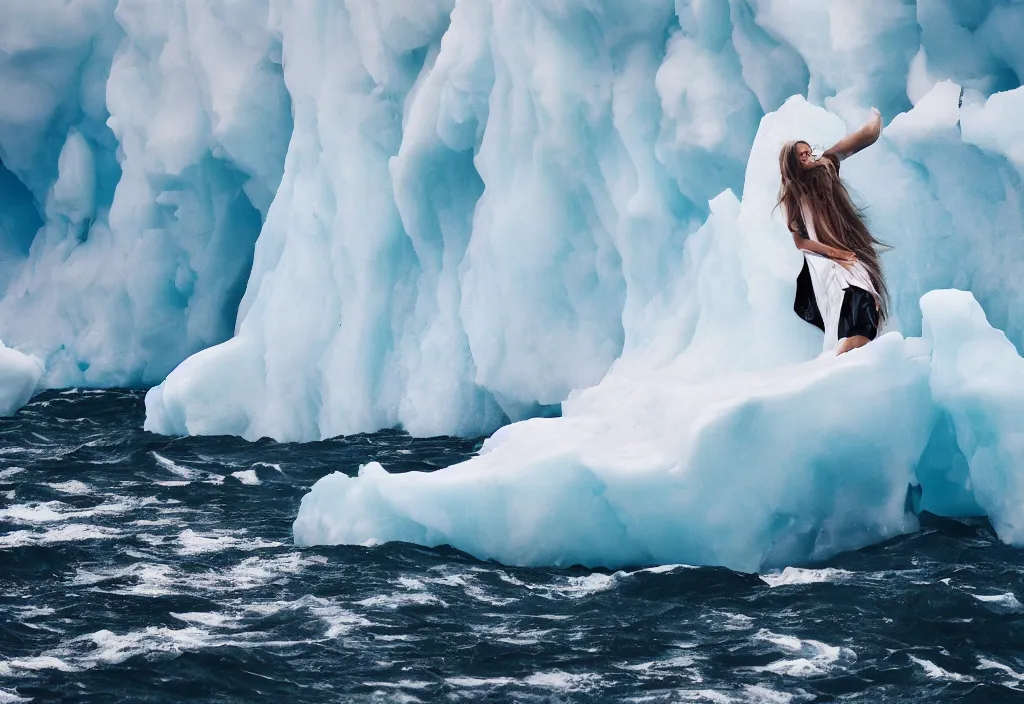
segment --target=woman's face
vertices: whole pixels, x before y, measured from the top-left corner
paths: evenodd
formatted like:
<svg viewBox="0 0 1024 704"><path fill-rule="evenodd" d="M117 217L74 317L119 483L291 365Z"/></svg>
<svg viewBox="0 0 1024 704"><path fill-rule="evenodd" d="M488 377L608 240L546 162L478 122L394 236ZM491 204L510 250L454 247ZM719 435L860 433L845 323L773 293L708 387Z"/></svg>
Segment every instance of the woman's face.
<svg viewBox="0 0 1024 704"><path fill-rule="evenodd" d="M812 152L810 146L804 143L798 143L796 146L797 157L798 161L802 167L807 168L815 166L816 163L812 156Z"/></svg>

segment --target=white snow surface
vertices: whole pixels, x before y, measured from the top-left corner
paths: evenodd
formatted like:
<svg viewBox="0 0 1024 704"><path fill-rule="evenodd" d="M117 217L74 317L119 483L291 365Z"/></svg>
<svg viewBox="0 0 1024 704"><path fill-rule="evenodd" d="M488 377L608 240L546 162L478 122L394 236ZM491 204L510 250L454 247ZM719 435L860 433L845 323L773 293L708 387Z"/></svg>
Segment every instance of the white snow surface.
<svg viewBox="0 0 1024 704"><path fill-rule="evenodd" d="M914 528L905 504L947 515L988 514L1005 541L1024 542L1019 483L1024 325L1024 136L1018 117L1024 107L1024 4L1014 0L375 0L36 0L0 7L0 95L0 182L0 335L13 350L41 361L40 387L148 385L146 429L167 434L222 434L304 441L398 426L417 436L494 434L479 459L430 475L392 476L373 464L357 479L326 477L307 498L294 528L299 543L411 539L520 563L712 562L753 570L826 555ZM791 312L799 258L774 206L781 142L798 137L822 148L861 124L874 104L886 118L880 143L843 164L843 175L879 237L896 247L883 258L894 296L890 335L844 359L817 358L818 334Z"/></svg>

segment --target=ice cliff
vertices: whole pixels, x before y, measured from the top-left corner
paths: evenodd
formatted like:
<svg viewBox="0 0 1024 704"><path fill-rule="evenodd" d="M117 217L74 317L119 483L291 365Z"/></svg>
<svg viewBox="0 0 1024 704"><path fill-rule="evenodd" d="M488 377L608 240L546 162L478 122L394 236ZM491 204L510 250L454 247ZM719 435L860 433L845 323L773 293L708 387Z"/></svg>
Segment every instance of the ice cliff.
<svg viewBox="0 0 1024 704"><path fill-rule="evenodd" d="M683 245L710 215L708 202L728 188L740 196L758 122L796 93L844 119L808 124L802 135L823 146L877 104L888 118L887 137L875 153L849 165L848 175L883 238L898 247L886 260L896 292L897 325L910 335L920 330L919 297L932 288L955 287L973 290L994 324L1020 344L1024 328L1015 313L1024 297L1016 271L1024 261L1020 175L1010 139L1012 103L1024 99L1015 76L1020 57L1011 30L1024 14L1017 3L794 2L472 2L452 3L271 3L269 24L280 39L284 84L291 99L294 124L278 195L266 217L233 340L192 357L149 396L147 428L166 433L224 433L302 441L399 425L417 435L487 433L507 421L554 413L571 392L598 383L619 356L648 346L670 321L696 311L692 301L673 311L661 311L666 292L684 278ZM773 159L762 156L752 165L771 169Z"/></svg>
<svg viewBox="0 0 1024 704"><path fill-rule="evenodd" d="M817 412L818 444L796 453L784 482L841 480L846 437L877 441L850 481L880 503L846 534L839 504L800 516L752 505L747 554L710 542L706 558L743 566L779 555L813 554L906 530L906 485L920 479L924 503L951 514L984 508L1005 537L1018 535L1012 517L1014 388L966 370L990 353L1008 375L1024 342L1024 223L1020 113L1024 105L1024 4L1013 0L388 0L39 0L4 4L0 16L0 339L45 366L39 385L149 386L146 428L167 434L231 434L301 441L399 426L414 434L487 434L511 421L534 419L499 432L475 466L555 480L559 458L525 451L548 432L557 434L567 475L595 491L630 467L653 482L670 467L695 482L707 472L756 471L757 457L714 458L708 443L749 427L766 459L797 441L739 407L772 405L794 425L842 390L865 404L846 411L864 425L842 432L841 418ZM796 136L823 147L860 122L872 104L887 118L883 139L842 168L879 237L896 247L884 260L894 294L894 336L838 365L815 360L817 341L789 309L799 259L773 211L778 145ZM392 507L342 520L339 512L359 491L388 503L423 480L441 504L464 468L429 478L385 478L372 468L363 479L323 483L307 501L295 530L301 540L401 537L428 541L460 535ZM510 560L586 558L590 553L554 530L551 551L533 556L494 544ZM624 535L616 556L662 555L657 538ZM586 443L604 430L624 445L596 444L620 464L595 466ZM802 548L765 538L791 518L801 526ZM887 397L895 403L891 425L874 418ZM480 498L503 481L480 471ZM634 504L610 502L610 527Z"/></svg>

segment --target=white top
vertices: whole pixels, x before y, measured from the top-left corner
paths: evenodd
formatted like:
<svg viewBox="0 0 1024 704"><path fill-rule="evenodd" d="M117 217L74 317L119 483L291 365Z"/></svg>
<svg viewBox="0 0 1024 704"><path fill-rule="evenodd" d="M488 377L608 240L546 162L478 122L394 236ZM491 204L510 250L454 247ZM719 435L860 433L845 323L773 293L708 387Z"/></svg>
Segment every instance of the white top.
<svg viewBox="0 0 1024 704"><path fill-rule="evenodd" d="M845 281L844 290L852 284L877 296L877 292L872 283L866 267L858 261L849 269L833 261L829 260L843 272L841 276ZM815 228L813 213L805 199L801 204L801 213L807 233L810 239L820 243Z"/></svg>
<svg viewBox="0 0 1024 704"><path fill-rule="evenodd" d="M832 352L838 344L838 323L845 292L852 284L877 296L866 268L860 261L847 268L831 259L808 251L803 251L808 266L816 302L824 323L825 334L823 342L823 352ZM813 213L806 202L801 202L801 213L808 238L820 244L815 227Z"/></svg>

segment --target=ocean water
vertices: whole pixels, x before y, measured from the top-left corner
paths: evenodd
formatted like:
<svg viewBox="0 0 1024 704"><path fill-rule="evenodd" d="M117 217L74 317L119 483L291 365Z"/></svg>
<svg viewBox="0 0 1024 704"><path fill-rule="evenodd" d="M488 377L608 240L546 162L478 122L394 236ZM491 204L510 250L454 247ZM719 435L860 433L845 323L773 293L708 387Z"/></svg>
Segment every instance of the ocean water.
<svg viewBox="0 0 1024 704"><path fill-rule="evenodd" d="M0 702L583 702L1024 702L1024 552L1003 546L984 522L943 521L925 516L920 533L814 565L761 575L683 566L643 566L616 572L579 569L519 569L477 560L455 551L399 544L302 549L292 546L290 527L302 496L321 475L378 460L391 470L428 470L453 463L475 452L478 441L453 439L415 440L396 432L302 445L245 442L231 438L165 438L142 432L143 394L127 391L46 393L0 428Z"/></svg>

